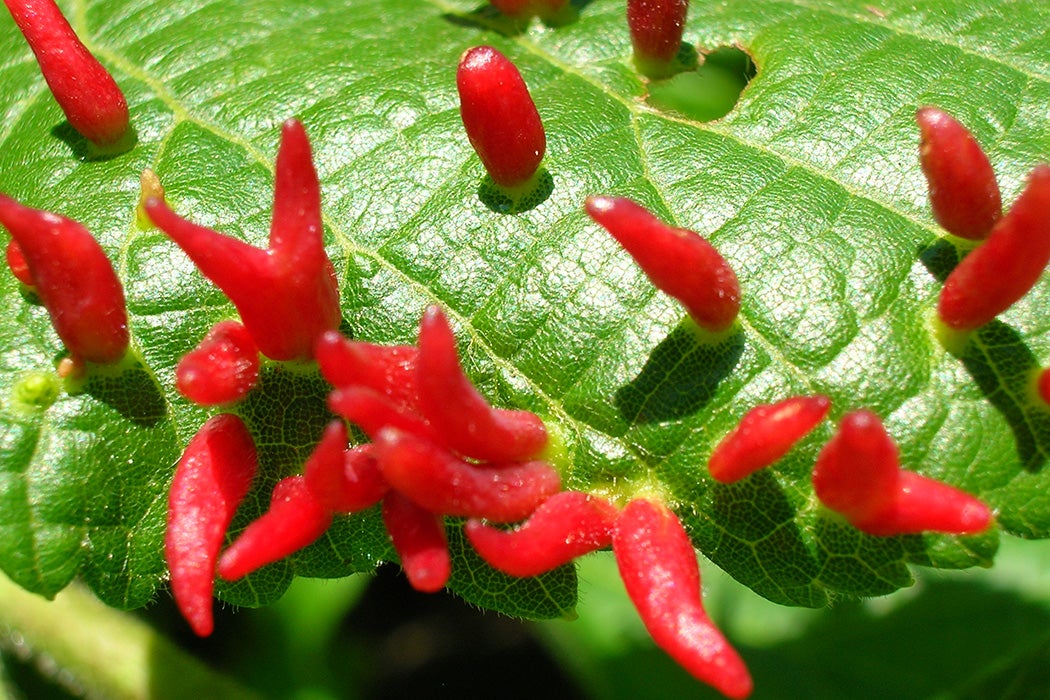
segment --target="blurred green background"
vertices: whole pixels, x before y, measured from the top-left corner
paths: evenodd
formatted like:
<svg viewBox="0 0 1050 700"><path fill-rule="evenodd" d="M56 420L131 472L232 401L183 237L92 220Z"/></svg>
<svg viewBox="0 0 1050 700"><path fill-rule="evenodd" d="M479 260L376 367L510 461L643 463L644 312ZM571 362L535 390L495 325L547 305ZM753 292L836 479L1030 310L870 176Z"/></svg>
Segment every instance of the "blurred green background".
<svg viewBox="0 0 1050 700"><path fill-rule="evenodd" d="M524 623L471 608L448 594L424 595L410 590L396 567L384 565L377 574L335 581L299 579L277 605L256 610L219 609L215 636L203 641L192 636L167 597L135 615L197 657L262 697L319 700L334 698L594 698L604 700L720 697L683 673L653 645L624 594L612 556L606 551L580 561L581 597L577 620ZM844 602L825 610L786 608L769 603L702 561L707 609L748 661L756 681L755 699L804 698L1050 698L1050 542L1029 542L1006 538L994 569L951 572L917 570L916 585L885 598ZM43 656L23 653L17 630L0 630L5 697L38 699L80 697L78 679Z"/></svg>

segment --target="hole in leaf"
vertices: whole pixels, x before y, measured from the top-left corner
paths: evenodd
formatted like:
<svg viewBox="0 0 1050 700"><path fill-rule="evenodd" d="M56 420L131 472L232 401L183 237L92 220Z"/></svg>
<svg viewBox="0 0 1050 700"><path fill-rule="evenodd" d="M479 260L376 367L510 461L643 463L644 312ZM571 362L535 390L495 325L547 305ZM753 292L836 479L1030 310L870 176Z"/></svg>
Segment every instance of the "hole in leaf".
<svg viewBox="0 0 1050 700"><path fill-rule="evenodd" d="M696 69L679 73L669 79L652 82L649 87L649 103L656 108L699 121L706 122L722 118L735 107L743 90L757 74L757 69L749 54L742 49L727 46L718 48L704 56L703 60Z"/></svg>

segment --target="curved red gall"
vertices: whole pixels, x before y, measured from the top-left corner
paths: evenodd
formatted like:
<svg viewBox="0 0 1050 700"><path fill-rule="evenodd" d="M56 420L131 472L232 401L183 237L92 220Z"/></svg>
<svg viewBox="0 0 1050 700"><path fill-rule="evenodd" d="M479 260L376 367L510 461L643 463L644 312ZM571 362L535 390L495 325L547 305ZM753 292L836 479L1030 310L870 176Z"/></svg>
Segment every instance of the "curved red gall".
<svg viewBox="0 0 1050 700"><path fill-rule="evenodd" d="M326 428L321 439L304 466L303 477L307 487L318 502L331 512L346 514L358 512L379 503L389 490L389 486L382 476L375 459L373 445L366 444L348 448L348 437L346 427L342 421L334 420Z"/></svg>
<svg viewBox="0 0 1050 700"><path fill-rule="evenodd" d="M908 471L901 471L899 479L899 485L892 511L885 517L854 523L857 528L869 534L880 536L916 534L927 532L937 532L958 535L969 535L978 534L988 529L993 521L993 515L989 507L972 495L936 480Z"/></svg>
<svg viewBox="0 0 1050 700"><path fill-rule="evenodd" d="M451 560L442 517L420 507L399 493L391 492L383 499L382 517L393 546L399 557L407 579L414 588L422 592L438 592L446 584L451 573Z"/></svg>
<svg viewBox="0 0 1050 700"><path fill-rule="evenodd" d="M968 130L947 113L935 107L922 107L917 111L916 118L920 131L920 161L928 182L930 202L935 219L949 233L966 239L979 240L986 238L1002 214L1001 196L994 172L986 154Z"/></svg>
<svg viewBox="0 0 1050 700"><path fill-rule="evenodd" d="M592 219L608 231L632 257L657 288L679 301L697 324L711 332L720 332L730 328L739 313L741 293L738 279L722 255L707 241L695 232L672 227L664 223L643 207L624 197L599 196L586 199L585 208Z"/></svg>
<svg viewBox="0 0 1050 700"><path fill-rule="evenodd" d="M637 499L630 502L620 514L614 527L612 545L618 568L628 594L655 643L692 675L730 698L745 698L752 692L753 682L744 662L709 618L702 605L699 569L694 549L680 521L666 506L647 499Z"/></svg>
<svg viewBox="0 0 1050 700"><path fill-rule="evenodd" d="M656 72L658 77L662 77L662 70L676 58L682 41L688 8L688 0L627 0L627 21L636 62L644 73Z"/></svg>
<svg viewBox="0 0 1050 700"><path fill-rule="evenodd" d="M522 577L536 576L568 563L578 557L610 545L612 541L612 529L619 512L614 506L600 497L574 491L563 491L548 498L532 513L526 521L513 530L500 530L475 519L466 522L465 533L470 543L481 557L494 568L511 576Z"/></svg>
<svg viewBox="0 0 1050 700"><path fill-rule="evenodd" d="M113 77L83 44L53 0L3 0L36 57L42 74L58 104L72 127L90 141L102 145L109 145L121 140L129 126L129 111L125 97Z"/></svg>
<svg viewBox="0 0 1050 700"><path fill-rule="evenodd" d="M167 528L165 538L165 557L171 576L171 588L177 607L198 636L209 636L213 630L212 601L216 563L226 532L257 471L257 455L252 437L241 419L231 414L221 414L209 419L190 442L177 465L169 494Z"/></svg>
<svg viewBox="0 0 1050 700"><path fill-rule="evenodd" d="M535 174L545 154L546 136L539 114L520 72L508 58L490 46L479 46L468 50L461 57L457 73L457 87L460 100L460 114L469 140L492 180L502 187L511 188L523 185Z"/></svg>
<svg viewBox="0 0 1050 700"><path fill-rule="evenodd" d="M776 462L789 452L794 445L822 422L831 408L831 401L825 395L792 397L771 405L759 405L747 412L736 427L716 446L708 462L708 467L712 477L723 483L733 483Z"/></svg>
<svg viewBox="0 0 1050 700"><path fill-rule="evenodd" d="M445 315L438 306L431 306L425 312L420 325L418 346L419 354L416 372L420 411L447 444L461 454L484 461L509 462L534 458L547 446L548 436L544 423L537 415L528 411L493 408L478 392L463 372L456 349L455 338Z"/></svg>
<svg viewBox="0 0 1050 700"><path fill-rule="evenodd" d="M398 408L418 412L418 389L416 383L416 369L418 362L418 349L414 346L387 346L347 339L336 331L328 331L319 338L316 345L315 355L323 376L331 384L339 389L359 387L373 391L388 399Z"/></svg>
<svg viewBox="0 0 1050 700"><path fill-rule="evenodd" d="M77 363L82 360L105 364L119 361L127 350L130 340L125 299L122 286L106 254L90 232L76 221L48 212L27 207L0 193L0 223L18 243L37 293L48 312L56 332Z"/></svg>
<svg viewBox="0 0 1050 700"><path fill-rule="evenodd" d="M939 298L937 309L940 320L955 331L973 330L991 321L1025 295L1036 283L1050 260L1050 217L1046 214L1050 209L1050 165L1043 164L1034 169L1024 190L1005 215L997 222L986 240L963 259L952 271L946 279Z"/></svg>
<svg viewBox="0 0 1050 700"><path fill-rule="evenodd" d="M176 389L186 398L201 406L220 406L234 403L244 398L258 382L260 367L258 349L246 328L239 322L228 320L216 324L194 350L183 356L176 368Z"/></svg>
<svg viewBox="0 0 1050 700"><path fill-rule="evenodd" d="M447 446L442 435L427 421L420 416L396 405L393 401L379 393L368 388L351 386L331 392L328 399L329 408L335 413L355 424L373 441L384 428L393 428L439 446Z"/></svg>
<svg viewBox="0 0 1050 700"><path fill-rule="evenodd" d="M332 522L332 513L313 495L302 476L291 476L280 481L274 487L269 510L251 523L221 555L217 567L218 575L229 582L239 579L262 567L280 560L311 544L323 535Z"/></svg>
<svg viewBox="0 0 1050 700"><path fill-rule="evenodd" d="M496 522L516 522L527 517L548 498L560 490L560 477L553 467L542 461L515 462L495 464L478 464L467 462L444 449L403 432L388 427L380 433L375 443L377 460L385 478L392 487L425 509L437 514L481 518Z"/></svg>
<svg viewBox="0 0 1050 700"><path fill-rule="evenodd" d="M323 248L319 184L312 162L309 142L301 123L289 119L283 126L276 166L274 207L268 249L260 249L183 219L174 213L163 200L153 197L146 199L145 209L151 221L165 232L187 254L202 273L225 293L237 309L243 322L262 354L279 361L312 359L315 345L322 334L338 327L341 319L338 288L332 264Z"/></svg>
<svg viewBox="0 0 1050 700"><path fill-rule="evenodd" d="M979 499L946 484L900 468L897 446L875 414L860 409L844 416L835 435L818 456L813 475L815 493L825 505L841 514L858 530L875 536L888 536L936 532L959 535L975 534L985 530L992 524L992 512Z"/></svg>

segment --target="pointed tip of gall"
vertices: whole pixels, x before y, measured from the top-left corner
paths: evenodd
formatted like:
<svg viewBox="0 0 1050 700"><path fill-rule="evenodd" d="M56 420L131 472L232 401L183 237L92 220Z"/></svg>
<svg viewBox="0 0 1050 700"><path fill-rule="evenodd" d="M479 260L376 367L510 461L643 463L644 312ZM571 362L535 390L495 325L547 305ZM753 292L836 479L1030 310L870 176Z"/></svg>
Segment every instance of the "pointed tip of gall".
<svg viewBox="0 0 1050 700"><path fill-rule="evenodd" d="M927 106L916 111L916 120L920 133L920 163L928 183L930 204L935 220L952 235L971 240L984 240L1002 215L1001 196L993 168L986 154L969 130L953 117L939 108Z"/></svg>
<svg viewBox="0 0 1050 700"><path fill-rule="evenodd" d="M419 335L421 339L427 337L432 333L440 333L442 336L447 335L452 335L452 330L450 322L447 315L441 305L437 304L431 304L426 307L420 321Z"/></svg>
<svg viewBox="0 0 1050 700"><path fill-rule="evenodd" d="M922 106L916 110L916 120L920 128L924 134L930 129L939 125L955 121L951 116L939 108L932 106Z"/></svg>
<svg viewBox="0 0 1050 700"><path fill-rule="evenodd" d="M616 198L603 195L596 195L592 196L588 196L585 201L585 209L592 218L605 214L612 210L616 204Z"/></svg>
<svg viewBox="0 0 1050 700"><path fill-rule="evenodd" d="M476 70L482 68L496 59L496 55L502 55L493 47L485 45L470 48L466 50L460 55L459 64L460 69L471 70Z"/></svg>
<svg viewBox="0 0 1050 700"><path fill-rule="evenodd" d="M994 515L989 507L982 502L976 502L965 505L960 515L960 520L961 530L963 534L978 534L987 530L992 524L994 520Z"/></svg>
<svg viewBox="0 0 1050 700"><path fill-rule="evenodd" d="M290 142L295 145L300 147L304 145L308 152L310 148L309 139L305 127L301 121L294 117L286 120L282 123L280 137L279 148L287 148L286 143Z"/></svg>
<svg viewBox="0 0 1050 700"><path fill-rule="evenodd" d="M196 635L201 638L207 638L214 632L214 622L209 611L209 615L207 621L189 620L190 627Z"/></svg>

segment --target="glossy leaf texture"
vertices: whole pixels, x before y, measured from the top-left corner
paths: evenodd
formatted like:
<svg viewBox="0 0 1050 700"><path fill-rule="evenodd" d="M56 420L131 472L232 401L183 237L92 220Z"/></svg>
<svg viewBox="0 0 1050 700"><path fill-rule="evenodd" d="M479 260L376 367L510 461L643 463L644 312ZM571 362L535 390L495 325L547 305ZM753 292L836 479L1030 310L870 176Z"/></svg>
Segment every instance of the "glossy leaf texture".
<svg viewBox="0 0 1050 700"><path fill-rule="evenodd" d="M909 563L954 568L991 564L998 537L909 536L883 539L862 535L819 507L809 481L814 457L843 413L864 407L878 414L899 444L904 467L978 494L997 511L1000 527L1030 538L1050 535L1050 412L1030 394L1029 374L1050 361L1050 276L955 355L938 343L932 320L943 278L961 256L932 220L919 161L915 108L935 104L965 123L988 152L1007 204L1036 164L1050 160L1050 8L1034 0L1013 4L1006 24L997 0L841 0L692 3L684 41L704 49L736 45L749 51L758 72L725 119L700 125L645 106L645 84L634 71L622 3L588 2L568 25L517 27L467 0L234 1L87 0L63 3L85 43L114 74L128 98L138 144L119 156L97 160L65 123L12 21L0 16L0 191L30 205L78 219L100 238L126 287L135 361L93 375L72 393L38 391L62 349L43 312L6 273L0 280L0 568L25 587L51 596L79 572L107 602L123 607L143 606L161 583L165 497L180 450L210 414L174 393L175 363L234 308L160 232L142 227L135 215L141 170L156 170L172 206L194 221L263 247L269 226L274 156L283 120L301 118L313 146L322 189L326 245L341 285L344 327L360 341L411 344L425 306L439 302L448 313L467 372L491 404L544 415L565 443L563 485L623 503L639 493L660 493L682 518L695 545L713 562L765 597L786 604L819 606L838 596L876 595L910 584ZM499 214L478 194L485 174L460 125L454 73L463 50L490 43L516 63L528 83L547 130L551 195L523 214ZM740 330L705 346L674 301L660 294L582 207L586 195L629 196L672 225L695 230L719 249L741 279ZM259 445L260 473L232 535L265 507L274 482L299 470L329 420L323 381L308 368L269 364L252 394L238 407ZM753 405L814 393L831 397L832 415L776 465L734 485L716 485L704 469L712 448ZM294 575L338 577L394 557L376 509L337 520L328 534L305 550L216 593L235 604L256 605L275 599ZM475 603L529 618L570 614L577 585L571 566L520 582L497 574L468 551L458 522L450 522L454 591Z"/></svg>

